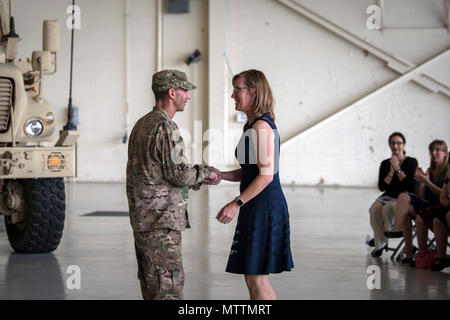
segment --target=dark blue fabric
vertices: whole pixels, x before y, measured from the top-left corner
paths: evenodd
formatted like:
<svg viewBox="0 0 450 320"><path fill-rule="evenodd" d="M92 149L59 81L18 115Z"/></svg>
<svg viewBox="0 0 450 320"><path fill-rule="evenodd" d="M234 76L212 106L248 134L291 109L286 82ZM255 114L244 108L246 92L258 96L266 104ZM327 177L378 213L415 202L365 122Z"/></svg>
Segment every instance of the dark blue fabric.
<svg viewBox="0 0 450 320"><path fill-rule="evenodd" d="M254 123L258 120L265 120L273 130L275 134L275 173L272 182L259 194L240 208L235 234L226 270L231 273L259 275L289 271L294 267L290 246L290 237L289 216L287 203L280 184L278 169L280 145L280 139L274 122L268 113L259 117L253 123L244 125L244 132L235 151L235 155L242 169L242 178L240 186L241 193L249 186L259 173L252 141L249 134Z"/></svg>
<svg viewBox="0 0 450 320"><path fill-rule="evenodd" d="M416 195L412 193L408 193L410 197L411 205L413 206L414 210L416 213L421 210L425 208L429 207L433 205L434 204L428 201L424 200L423 200Z"/></svg>
<svg viewBox="0 0 450 320"><path fill-rule="evenodd" d="M440 203L439 196L432 191L432 190L427 187L425 189L425 200L429 201L432 204L438 204ZM435 185L440 188L442 188L444 183L445 183L445 175L441 175L441 177L435 176L437 177L433 176L430 172L430 181Z"/></svg>
<svg viewBox="0 0 450 320"><path fill-rule="evenodd" d="M438 205L440 203L439 196L435 194L432 190L427 187L425 189L425 193L424 200L423 200L416 195L412 193L408 193L410 197L411 203L416 213L421 210L425 208L430 207L434 205ZM438 177L434 177L431 173L430 176L430 181L434 184L440 188L442 188L445 181L444 176L440 178Z"/></svg>

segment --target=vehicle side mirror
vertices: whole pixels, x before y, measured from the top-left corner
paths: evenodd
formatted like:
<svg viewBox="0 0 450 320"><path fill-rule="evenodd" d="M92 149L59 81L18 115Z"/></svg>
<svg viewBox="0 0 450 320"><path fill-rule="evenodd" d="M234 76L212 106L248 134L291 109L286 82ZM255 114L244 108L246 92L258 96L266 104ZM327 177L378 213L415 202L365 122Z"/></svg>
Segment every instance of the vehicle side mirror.
<svg viewBox="0 0 450 320"><path fill-rule="evenodd" d="M50 52L46 51L33 51L32 56L32 65L33 71L41 71L41 65L42 67L42 71L50 71L52 67L52 57Z"/></svg>

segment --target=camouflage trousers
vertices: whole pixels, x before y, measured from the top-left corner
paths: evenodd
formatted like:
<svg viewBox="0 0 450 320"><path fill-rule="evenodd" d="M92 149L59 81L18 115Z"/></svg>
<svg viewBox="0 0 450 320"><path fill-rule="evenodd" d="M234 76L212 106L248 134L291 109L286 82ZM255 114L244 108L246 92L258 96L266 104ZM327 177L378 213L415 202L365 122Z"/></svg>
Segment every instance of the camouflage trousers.
<svg viewBox="0 0 450 320"><path fill-rule="evenodd" d="M183 300L184 272L182 262L182 254L181 231L169 229L158 229L145 232L134 232L135 245L138 267L138 278L140 282L142 294L145 300Z"/></svg>

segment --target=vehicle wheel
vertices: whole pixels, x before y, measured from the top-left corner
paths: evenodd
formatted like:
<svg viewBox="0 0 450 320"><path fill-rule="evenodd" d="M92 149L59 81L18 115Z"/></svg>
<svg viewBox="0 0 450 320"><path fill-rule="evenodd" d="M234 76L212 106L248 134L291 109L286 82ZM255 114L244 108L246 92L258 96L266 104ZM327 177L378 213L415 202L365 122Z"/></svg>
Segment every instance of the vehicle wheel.
<svg viewBox="0 0 450 320"><path fill-rule="evenodd" d="M23 218L19 223L12 224L11 217L5 215L5 223L8 236L11 245L16 252L23 253L48 253L54 251L59 244L63 233L65 214L65 190L63 178L50 178L46 179L26 179L16 180L14 183L20 184L16 187L23 189Z"/></svg>

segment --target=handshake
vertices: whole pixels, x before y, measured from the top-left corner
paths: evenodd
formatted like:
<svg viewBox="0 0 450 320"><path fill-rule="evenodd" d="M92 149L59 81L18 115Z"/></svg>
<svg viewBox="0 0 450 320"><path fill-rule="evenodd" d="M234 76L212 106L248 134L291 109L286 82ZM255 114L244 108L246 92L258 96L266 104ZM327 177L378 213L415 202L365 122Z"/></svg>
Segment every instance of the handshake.
<svg viewBox="0 0 450 320"><path fill-rule="evenodd" d="M222 172L215 168L213 168L213 170L208 177L203 180L203 183L210 185L216 185L220 183L223 178Z"/></svg>

